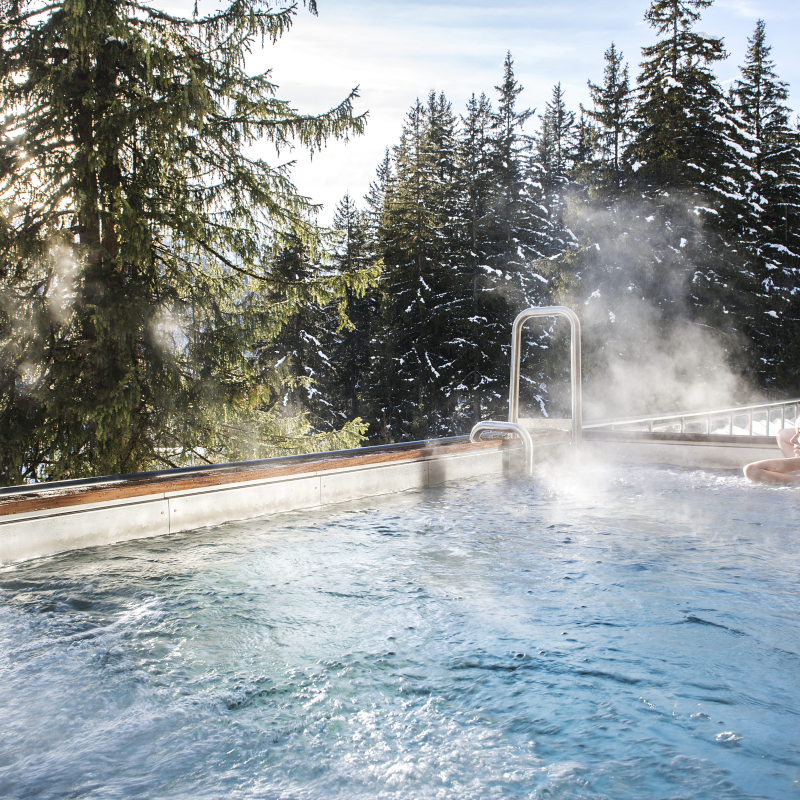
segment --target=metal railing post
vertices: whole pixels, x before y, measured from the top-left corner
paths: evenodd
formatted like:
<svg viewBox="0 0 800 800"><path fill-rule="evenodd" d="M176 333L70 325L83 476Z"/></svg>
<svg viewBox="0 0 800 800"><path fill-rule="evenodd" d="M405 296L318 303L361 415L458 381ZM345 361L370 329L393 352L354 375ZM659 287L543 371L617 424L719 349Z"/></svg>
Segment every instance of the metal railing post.
<svg viewBox="0 0 800 800"><path fill-rule="evenodd" d="M572 438L576 446L580 444L582 437L582 392L581 369L581 335L580 322L575 312L565 306L555 306L553 307L530 308L521 312L514 321L512 328L511 366L509 396L509 423L517 424L519 415L519 395L521 335L523 324L531 318L547 316L563 316L569 320L571 331L570 363L571 369L572 410Z"/></svg>

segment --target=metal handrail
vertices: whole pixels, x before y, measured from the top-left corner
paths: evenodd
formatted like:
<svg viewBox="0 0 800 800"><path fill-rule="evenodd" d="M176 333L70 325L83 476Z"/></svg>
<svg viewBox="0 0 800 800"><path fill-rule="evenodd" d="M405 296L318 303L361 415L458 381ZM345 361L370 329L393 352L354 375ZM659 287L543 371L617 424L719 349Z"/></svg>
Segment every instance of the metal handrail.
<svg viewBox="0 0 800 800"><path fill-rule="evenodd" d="M707 420L707 432L711 432L711 420L728 417L728 428L731 436L733 432L733 419L738 416L748 416L748 435L753 435L753 417L756 412L763 411L767 413L766 426L769 431L771 413L773 409L781 409L781 428L786 427L786 411L788 407L794 407L794 418L796 423L800 406L800 398L784 401L754 404L694 412L674 412L662 414L653 414L597 420L585 423L584 428L591 429L609 427L613 429L618 426L629 425L640 423L647 424L648 429L652 432L654 423L665 424L673 424L679 421L681 425L681 433L685 432L686 422L696 420Z"/></svg>
<svg viewBox="0 0 800 800"><path fill-rule="evenodd" d="M576 446L580 444L582 437L582 393L581 370L581 333L580 322L575 312L569 308L561 306L530 308L521 312L513 322L512 332L511 367L509 397L509 423L517 424L519 415L519 390L521 335L523 325L530 319L543 316L563 316L569 320L571 331L571 359L572 421L572 439Z"/></svg>
<svg viewBox="0 0 800 800"><path fill-rule="evenodd" d="M530 474L533 470L533 441L528 430L518 423L519 407L519 386L521 335L522 327L528 319L543 316L563 316L569 318L571 330L571 375L572 397L572 439L575 446L579 446L582 436L581 352L580 326L579 317L568 307L557 306L553 307L530 308L517 315L512 327L511 365L509 397L509 422L487 421L478 422L471 430L470 441L476 442L483 432L508 432L517 434L523 441L525 457L525 469Z"/></svg>
<svg viewBox="0 0 800 800"><path fill-rule="evenodd" d="M483 421L476 424L472 429L470 433L470 442L477 442L483 432L498 432L503 433L508 432L517 434L521 439L523 443L525 464L525 469L528 474L532 473L533 469L533 441L531 435L523 426L516 423L495 421Z"/></svg>

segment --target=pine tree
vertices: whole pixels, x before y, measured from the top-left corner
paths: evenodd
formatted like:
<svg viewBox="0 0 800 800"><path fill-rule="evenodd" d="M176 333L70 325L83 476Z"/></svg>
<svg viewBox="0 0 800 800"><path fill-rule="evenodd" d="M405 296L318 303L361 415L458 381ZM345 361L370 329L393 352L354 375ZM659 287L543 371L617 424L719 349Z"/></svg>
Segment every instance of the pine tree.
<svg viewBox="0 0 800 800"><path fill-rule="evenodd" d="M259 353L263 363L280 372L283 378L279 399L283 409L291 415L302 415L307 421L310 433L328 435L340 426L361 425L361 418L373 411L370 392L371 341L376 332L379 313L379 298L376 286L365 291L353 286L346 286L344 296L328 304L309 303L298 309L284 325L275 341L261 344ZM358 210L351 197L347 193L336 207L332 228L332 254L325 270L346 278L374 269L377 260L369 241L367 215ZM312 260L308 249L298 237L290 237L271 267L273 280L280 293L282 285L306 280L321 268Z"/></svg>
<svg viewBox="0 0 800 800"><path fill-rule="evenodd" d="M443 288L447 283L447 208L453 169L455 119L446 100L432 94L426 107L418 101L408 114L400 142L394 150L395 176L386 194L384 217L385 234L381 243L385 269L381 285L382 293L383 340L379 348L381 361L379 395L380 414L386 418L387 435L397 440L437 435L446 430L451 403L446 393L448 363L441 346L448 334L448 321L444 306Z"/></svg>
<svg viewBox="0 0 800 800"><path fill-rule="evenodd" d="M715 165L719 125L714 118L723 95L711 70L711 66L727 57L721 40L694 32L691 27L700 17L699 9L712 5L712 0L654 0L644 18L663 38L655 44L642 49L644 60L638 81L640 98L637 107L637 133L631 149L639 179L649 181L652 185L679 188L688 185L693 187L702 181L702 175Z"/></svg>
<svg viewBox="0 0 800 800"><path fill-rule="evenodd" d="M733 358L749 358L739 348L751 349L753 316L751 302L756 290L748 245L742 234L751 226L752 210L745 195L746 156L735 115L712 71L712 65L726 57L722 40L693 31L701 9L711 6L711 0L653 0L645 18L664 38L642 50L645 58L639 80L639 98L635 113L635 136L627 155L635 175L634 189L652 204L649 214L664 231L664 250L657 254L660 292L656 297L667 319L685 315L722 332Z"/></svg>
<svg viewBox="0 0 800 800"><path fill-rule="evenodd" d="M515 78L512 55L508 53L504 62L502 83L494 88L500 93L497 108L492 117L492 195L489 208L490 238L487 266L499 279L490 290L496 298L496 312L483 337L501 343L502 358L496 362L498 366L486 388L492 392L495 401L489 406L493 416L501 408L506 411L507 377L498 365L507 365L510 354L508 335L514 318L523 308L548 304L550 288L539 263L542 258L552 253L552 226L547 205L546 181L532 154L532 138L523 132L525 124L535 114L534 110L517 108L517 100L523 89ZM542 404L541 367L536 358L542 344L540 335L526 327L523 352L530 355L529 363L523 358L523 383L532 390L521 395L521 405L523 416L531 394L536 404Z"/></svg>
<svg viewBox="0 0 800 800"><path fill-rule="evenodd" d="M251 76L245 69L244 56L258 38L274 41L288 29L295 7L273 8L269 0L237 0L213 15L182 18L132 0L58 0L45 6L29 0L3 2L0 102L4 119L0 139L0 274L3 286L0 442L3 482L116 473L213 456L224 439L217 421L250 403L272 376L260 373L252 354L253 342L271 339L302 304L342 297L346 285L363 285L366 276L312 276L286 285L277 298L269 269L280 231L289 231L311 243L310 202L296 192L285 169L246 154L248 146L264 138L281 149L294 142L316 150L329 138L361 132L364 119L353 115L353 92L338 107L318 117L302 116L276 97L268 74Z"/></svg>
<svg viewBox="0 0 800 800"><path fill-rule="evenodd" d="M535 284L527 283L530 261L541 256L546 245L546 238L542 233L544 211L540 208L541 195L539 186L531 182L529 168L531 140L524 132L524 124L534 115L534 110L517 108L517 100L523 89L515 78L512 55L509 51L503 65L503 82L494 88L500 93L497 108L492 115L491 162L493 185L490 213L495 234L495 243L490 265L508 276L519 276L527 289L534 288L529 301L535 300Z"/></svg>
<svg viewBox="0 0 800 800"><path fill-rule="evenodd" d="M591 86L604 150L608 154L617 128L633 130L628 147L619 148L614 179L600 185L588 201L572 205L566 218L580 241L581 248L563 259L556 282L559 300L584 307L587 374L604 368L608 358L641 362L695 325L717 340L733 368L754 364L758 290L746 232L753 224L753 209L746 196L748 145L735 114L710 68L725 56L722 41L693 31L701 10L710 5L710 0L654 0L645 18L661 36L653 46L645 47L635 106L615 124L614 95L623 99L622 57L614 50L607 51L604 87ZM629 330L645 319L640 342L630 337Z"/></svg>
<svg viewBox="0 0 800 800"><path fill-rule="evenodd" d="M393 168L393 163L389 148L387 148L383 158L376 171L376 177L370 184L369 189L364 198L366 204L365 215L368 239L377 258L379 244L384 226L384 218L386 198L394 179Z"/></svg>
<svg viewBox="0 0 800 800"><path fill-rule="evenodd" d="M800 342L797 331L800 318L800 305L797 296L800 283L800 138L789 122L788 87L776 74L766 41L764 21L760 19L748 44L745 64L732 90L733 103L744 124L750 152L748 198L757 211L757 222L751 237L763 302L757 310L760 332L759 350L767 384L777 382L785 386L798 386L800 371L796 367Z"/></svg>
<svg viewBox="0 0 800 800"><path fill-rule="evenodd" d="M623 62L623 55L613 44L605 52L604 82L600 86L589 81L588 85L594 106L593 110L586 110L586 115L598 125L598 144L600 149L602 163L606 174L604 182L607 187L610 183L618 187L621 180L622 158L630 133L631 99L628 65Z"/></svg>
<svg viewBox="0 0 800 800"><path fill-rule="evenodd" d="M595 157L598 146L598 135L596 127L592 124L586 111L581 105L581 112L574 129L574 140L572 164L572 181L585 182L584 174L596 170L596 161Z"/></svg>
<svg viewBox="0 0 800 800"><path fill-rule="evenodd" d="M551 99L546 106L545 113L540 116L541 126L537 141L536 167L544 189L543 202L547 209L548 227L548 240L544 255L551 257L565 252L569 246L571 237L565 226L564 217L570 184L570 173L575 164L575 114L567 109L561 84L554 85Z"/></svg>
<svg viewBox="0 0 800 800"><path fill-rule="evenodd" d="M329 430L333 410L325 395L333 370L329 348L336 327L335 314L330 307L311 301L298 308L286 321L273 341L259 344L259 357L265 367L281 370L284 380L280 390L280 404L288 416L310 414L310 423L315 430ZM286 287L307 282L319 269L319 264L315 263L306 244L296 235L287 235L283 246L272 262L271 275L276 301L283 296Z"/></svg>
<svg viewBox="0 0 800 800"><path fill-rule="evenodd" d="M741 69L742 78L736 81L733 90L734 106L741 115L753 145L752 152L753 181L750 190L756 202L763 206L762 220L765 227L760 245L764 250L764 256L773 266L784 265L796 268L800 250L798 246L798 221L800 217L798 171L799 164L797 135L789 121L790 111L784 102L788 99L788 86L776 76L770 54L771 48L766 45L764 21L759 20L748 48L745 65Z"/></svg>
<svg viewBox="0 0 800 800"><path fill-rule="evenodd" d="M495 249L496 236L493 227L491 210L495 184L493 166L495 156L492 135L492 110L490 101L484 93L477 98L473 94L461 119L462 127L459 143L459 178L460 198L459 207L463 228L460 266L464 291L461 300L458 332L459 346L456 350L456 370L462 377L456 387L462 394L465 415L473 426L482 416L499 416L503 376L498 366L503 363L502 322L507 319L506 299L501 288L504 284L501 273L490 265Z"/></svg>
<svg viewBox="0 0 800 800"><path fill-rule="evenodd" d="M386 275L382 274L374 291L370 291L370 298L374 303L369 319L355 319L354 323L358 329L369 331L368 348L369 365L367 378L360 394L360 402L366 409L365 414L370 426L370 440L383 444L395 441L391 430L392 420L387 419L386 411L391 406L386 393L391 391L385 374L390 364L392 346L391 335L383 323L382 310L383 285L386 281ZM363 213L367 252L373 262L383 265L387 241L389 237L387 199L396 183L394 164L391 152L388 147L364 198L366 207Z"/></svg>
<svg viewBox="0 0 800 800"><path fill-rule="evenodd" d="M361 294L348 288L346 299L349 324L338 323L332 332L331 359L332 375L318 388L342 420L351 420L374 414L370 388L371 378L371 344L376 333L379 317L379 294L374 287ZM334 255L333 264L341 274L350 275L369 268L377 261L369 239L369 227L366 213L359 211L348 194L340 202L334 215L333 228L341 237Z"/></svg>

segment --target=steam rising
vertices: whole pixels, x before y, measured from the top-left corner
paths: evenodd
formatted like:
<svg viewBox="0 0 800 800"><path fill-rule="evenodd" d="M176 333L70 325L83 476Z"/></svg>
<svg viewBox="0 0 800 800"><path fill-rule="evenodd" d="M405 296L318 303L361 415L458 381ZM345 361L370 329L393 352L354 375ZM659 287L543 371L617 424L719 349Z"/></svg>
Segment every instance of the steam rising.
<svg viewBox="0 0 800 800"><path fill-rule="evenodd" d="M52 270L47 298L48 311L53 321L60 325L67 324L72 314L75 297L75 283L78 271L78 267L72 254L68 248L57 245L51 249Z"/></svg>
<svg viewBox="0 0 800 800"><path fill-rule="evenodd" d="M615 304L614 318L615 336L602 346L595 342L589 341L593 354L593 362L584 387L584 414L586 419L598 419L640 414L711 409L744 403L754 399L754 391L745 378L734 371L728 363L728 353L710 329L685 319L678 319L665 327L657 309L645 301L629 301ZM601 301L593 302L589 305L599 306ZM590 319L595 310L586 315Z"/></svg>
<svg viewBox="0 0 800 800"><path fill-rule="evenodd" d="M588 420L645 414L709 409L757 401L755 386L735 366L745 343L735 333L714 329L702 323L693 299L693 282L707 280L701 267L696 266L710 250L713 237L703 226L702 198L673 194L649 203L618 202L614 208L590 208L580 203L572 203L570 220L580 241L590 244L581 255L575 285L561 293L561 301L577 310L582 322L584 365L584 417Z"/></svg>

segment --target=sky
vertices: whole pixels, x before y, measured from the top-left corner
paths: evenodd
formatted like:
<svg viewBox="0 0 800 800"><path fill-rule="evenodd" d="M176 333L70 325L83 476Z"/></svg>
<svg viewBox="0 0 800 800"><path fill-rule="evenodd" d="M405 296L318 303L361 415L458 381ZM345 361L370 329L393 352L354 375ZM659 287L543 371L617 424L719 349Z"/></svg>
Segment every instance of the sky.
<svg viewBox="0 0 800 800"><path fill-rule="evenodd" d="M512 52L516 75L524 90L518 101L521 108L534 108L541 114L556 82L561 82L570 109L590 104L586 81L602 82L605 51L613 40L630 64L632 77L637 74L641 47L655 42L655 33L643 20L649 0L507 0L490 5L481 0L319 0L317 17L300 5L293 27L277 44L255 48L247 63L251 72L271 70L280 97L303 113L319 113L340 103L352 88L360 87L355 111L369 113L366 133L346 143L332 143L312 160L299 148L284 158L297 160L292 176L299 190L324 206L318 221L329 225L337 202L348 192L360 204L386 148L398 142L404 118L416 98L425 99L431 89L445 94L459 114L472 93L495 97L506 52ZM789 106L800 111L800 61L796 51L800 34L800 3L793 0L718 0L706 11L695 29L724 38L729 59L715 68L720 81L727 86L735 79L757 20L763 18L778 76L790 84ZM537 116L528 121L529 134L539 125ZM274 152L263 155L274 162Z"/></svg>

